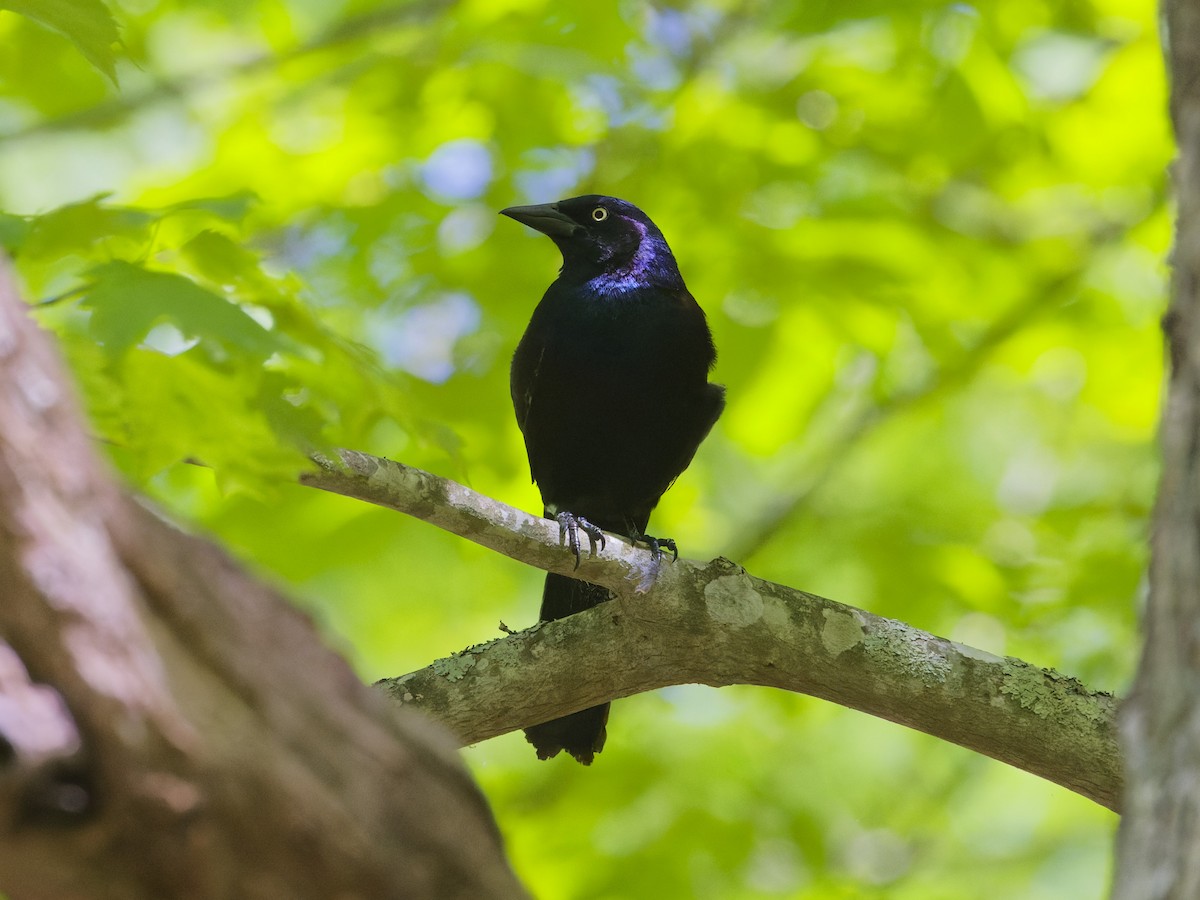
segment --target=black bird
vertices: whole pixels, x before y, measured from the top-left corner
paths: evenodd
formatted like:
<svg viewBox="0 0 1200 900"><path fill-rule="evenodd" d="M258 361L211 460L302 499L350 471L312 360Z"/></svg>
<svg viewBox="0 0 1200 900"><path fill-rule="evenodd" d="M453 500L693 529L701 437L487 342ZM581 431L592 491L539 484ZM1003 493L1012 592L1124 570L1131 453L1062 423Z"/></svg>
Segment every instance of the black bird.
<svg viewBox="0 0 1200 900"><path fill-rule="evenodd" d="M724 408L724 388L706 380L717 355L704 313L688 291L662 233L642 211L627 201L589 194L549 204L507 208L501 213L550 237L562 252L563 268L538 305L514 355L511 370L511 392L517 420L524 437L532 475L541 492L546 516L557 519L579 558L578 532L602 542L601 528L649 544L657 554L661 545L675 552L674 541L649 538L645 533L652 509L689 462ZM549 759L563 749L585 766L604 745L609 703L525 729L540 758ZM547 574L540 615L542 621L560 619L611 598L606 588L556 574Z"/></svg>

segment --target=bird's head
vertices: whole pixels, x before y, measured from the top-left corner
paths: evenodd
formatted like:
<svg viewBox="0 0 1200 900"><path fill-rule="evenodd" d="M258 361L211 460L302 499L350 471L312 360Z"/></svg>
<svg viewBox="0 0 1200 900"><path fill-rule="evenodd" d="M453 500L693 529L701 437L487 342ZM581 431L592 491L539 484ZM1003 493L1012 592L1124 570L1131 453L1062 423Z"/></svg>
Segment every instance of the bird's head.
<svg viewBox="0 0 1200 900"><path fill-rule="evenodd" d="M501 213L550 237L561 251L563 258L562 278L575 282L591 282L599 290L609 292L626 290L640 286L682 284L675 260L661 232L643 211L626 201L602 195L585 195L548 204L505 208Z"/></svg>

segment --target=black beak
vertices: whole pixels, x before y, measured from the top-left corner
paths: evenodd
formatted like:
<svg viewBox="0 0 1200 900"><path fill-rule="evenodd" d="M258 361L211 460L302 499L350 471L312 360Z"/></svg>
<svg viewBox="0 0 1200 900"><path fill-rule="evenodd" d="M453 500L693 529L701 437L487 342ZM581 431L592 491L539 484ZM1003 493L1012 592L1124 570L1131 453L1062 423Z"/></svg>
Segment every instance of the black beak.
<svg viewBox="0 0 1200 900"><path fill-rule="evenodd" d="M552 238L568 238L584 228L558 209L557 203L510 207L502 210L500 214L507 216Z"/></svg>

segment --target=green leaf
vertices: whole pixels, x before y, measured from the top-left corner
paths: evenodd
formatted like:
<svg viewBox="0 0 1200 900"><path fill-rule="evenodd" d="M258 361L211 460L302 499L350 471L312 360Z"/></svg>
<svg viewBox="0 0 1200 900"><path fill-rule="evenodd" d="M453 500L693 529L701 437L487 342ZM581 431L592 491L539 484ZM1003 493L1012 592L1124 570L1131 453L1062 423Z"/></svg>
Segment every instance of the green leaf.
<svg viewBox="0 0 1200 900"><path fill-rule="evenodd" d="M174 204L163 209L164 214L187 211L202 211L231 222L241 222L258 201L257 195L253 191L245 190L222 197L193 199Z"/></svg>
<svg viewBox="0 0 1200 900"><path fill-rule="evenodd" d="M120 357L144 338L153 326L164 320L174 323L186 337L212 342L226 348L236 348L263 360L280 347L276 337L235 304L179 275L149 271L125 261L114 261L93 269L90 274L94 281L81 304L94 310L89 324L93 336L102 343L111 357Z"/></svg>
<svg viewBox="0 0 1200 900"><path fill-rule="evenodd" d="M307 448L325 446L322 437L323 419L312 407L301 402L292 402L291 396L296 389L295 385L278 373L264 372L255 404L261 411L274 434L292 446Z"/></svg>
<svg viewBox="0 0 1200 900"><path fill-rule="evenodd" d="M32 230L33 224L28 218L6 213L0 213L0 246L11 255L15 254Z"/></svg>
<svg viewBox="0 0 1200 900"><path fill-rule="evenodd" d="M105 437L122 469L137 480L144 480L186 458L196 458L213 467L226 489L262 494L291 479L304 465L305 451L313 444L292 429L298 440L280 440L269 417L262 414L260 399L273 402L272 392L280 388L280 381L258 366L248 365L217 370L198 355L183 354L174 358L135 347L118 364L90 373L87 393L89 412L97 430ZM99 355L94 349L76 348L73 358Z"/></svg>
<svg viewBox="0 0 1200 900"><path fill-rule="evenodd" d="M31 257L57 259L73 254L87 255L95 246L103 245L107 255L120 250L140 252L148 238L156 217L148 211L125 207L106 206L103 202L108 195L100 194L86 200L60 207L31 220L32 230L23 251Z"/></svg>
<svg viewBox="0 0 1200 900"><path fill-rule="evenodd" d="M250 285L259 285L264 279L257 256L225 235L212 230L203 230L186 242L180 249L180 255L189 263L196 273L218 285L242 287Z"/></svg>
<svg viewBox="0 0 1200 900"><path fill-rule="evenodd" d="M32 19L62 34L72 41L90 63L116 84L115 57L111 46L120 41L117 25L106 5L100 0L0 0L0 10L7 9Z"/></svg>

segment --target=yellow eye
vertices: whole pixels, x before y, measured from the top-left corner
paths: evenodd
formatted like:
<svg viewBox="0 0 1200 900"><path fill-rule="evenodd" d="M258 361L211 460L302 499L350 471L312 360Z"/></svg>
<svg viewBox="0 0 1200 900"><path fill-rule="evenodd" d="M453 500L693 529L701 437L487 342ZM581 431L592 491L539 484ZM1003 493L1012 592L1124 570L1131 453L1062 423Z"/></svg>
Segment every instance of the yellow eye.
<svg viewBox="0 0 1200 900"><path fill-rule="evenodd" d="M601 222L607 219L608 215L608 211L603 207L597 207L592 212L592 217L594 221Z"/></svg>

